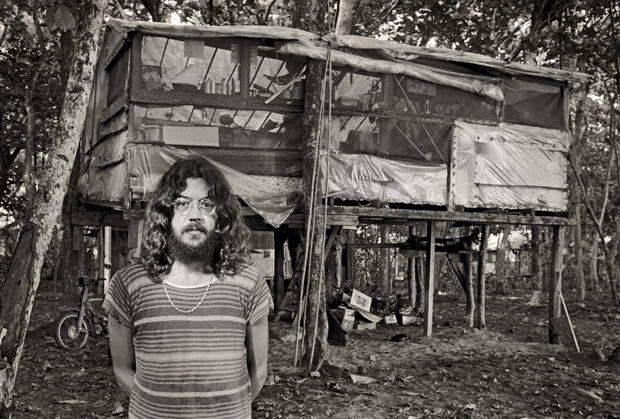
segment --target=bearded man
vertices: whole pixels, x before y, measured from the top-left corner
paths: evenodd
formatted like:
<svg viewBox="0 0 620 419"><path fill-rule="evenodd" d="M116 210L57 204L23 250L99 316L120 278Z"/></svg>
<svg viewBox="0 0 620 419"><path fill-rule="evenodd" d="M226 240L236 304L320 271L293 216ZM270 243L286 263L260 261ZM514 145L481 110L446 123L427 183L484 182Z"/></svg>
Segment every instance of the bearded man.
<svg viewBox="0 0 620 419"><path fill-rule="evenodd" d="M112 279L104 303L109 315L109 336L115 376L120 387L130 396L129 419L182 418L250 418L252 401L265 383L267 369L268 333L267 317L272 304L266 281L248 263L248 251L244 245L250 233L243 221L239 204L223 174L212 164L202 157L177 162L163 175L146 212L141 263L130 265L118 271Z"/></svg>

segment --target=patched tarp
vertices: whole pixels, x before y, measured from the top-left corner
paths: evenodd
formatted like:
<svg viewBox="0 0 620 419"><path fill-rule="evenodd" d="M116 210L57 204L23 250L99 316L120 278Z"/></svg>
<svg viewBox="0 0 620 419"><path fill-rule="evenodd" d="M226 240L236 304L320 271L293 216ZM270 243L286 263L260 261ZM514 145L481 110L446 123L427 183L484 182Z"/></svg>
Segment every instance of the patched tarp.
<svg viewBox="0 0 620 419"><path fill-rule="evenodd" d="M198 155L205 158L221 170L232 187L233 192L268 223L277 228L284 222L296 207L301 198L301 178L281 178L266 176L247 175L211 159L204 155L205 149L140 143L129 143L125 148L125 160L120 164L103 168L90 167L88 172L80 179L80 192L89 199L122 202L127 198L127 194L135 194L142 199L149 200L163 174L175 161Z"/></svg>
<svg viewBox="0 0 620 419"><path fill-rule="evenodd" d="M392 202L445 205L447 194L447 164L428 164L422 161L418 162L387 159L366 154L331 153L328 182L329 196L353 200L379 200L385 202Z"/></svg>
<svg viewBox="0 0 620 419"><path fill-rule="evenodd" d="M567 154L571 139L570 133L541 128L502 123L497 126L480 125L457 121L454 128L456 147L455 205L471 207L510 208L530 208L565 211L567 207Z"/></svg>

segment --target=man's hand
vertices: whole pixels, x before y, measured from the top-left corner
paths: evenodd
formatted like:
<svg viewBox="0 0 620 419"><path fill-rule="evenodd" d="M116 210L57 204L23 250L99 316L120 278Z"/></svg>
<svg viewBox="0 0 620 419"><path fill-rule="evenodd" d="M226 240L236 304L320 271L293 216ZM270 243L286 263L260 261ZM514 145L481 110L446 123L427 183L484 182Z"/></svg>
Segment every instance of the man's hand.
<svg viewBox="0 0 620 419"><path fill-rule="evenodd" d="M252 401L256 397L264 385L267 375L268 341L268 323L267 314L265 316L247 328L245 345L247 350L247 360L251 384Z"/></svg>
<svg viewBox="0 0 620 419"><path fill-rule="evenodd" d="M112 316L108 316L110 349L112 357L114 373L118 384L123 391L129 396L132 390L135 374L135 355L133 343L133 333L131 329L121 323Z"/></svg>

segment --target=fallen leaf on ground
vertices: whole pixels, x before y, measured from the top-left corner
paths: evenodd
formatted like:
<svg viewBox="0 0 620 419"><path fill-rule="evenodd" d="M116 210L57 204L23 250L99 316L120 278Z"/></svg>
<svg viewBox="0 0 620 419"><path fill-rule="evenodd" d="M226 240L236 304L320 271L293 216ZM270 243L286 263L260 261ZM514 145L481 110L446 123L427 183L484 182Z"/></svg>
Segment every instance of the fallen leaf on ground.
<svg viewBox="0 0 620 419"><path fill-rule="evenodd" d="M350 374L354 384L369 384L377 382L377 380L371 377L354 374Z"/></svg>
<svg viewBox="0 0 620 419"><path fill-rule="evenodd" d="M583 394L588 396L602 403L604 402L604 400L592 390L587 390L579 388L576 389L576 390Z"/></svg>
<svg viewBox="0 0 620 419"><path fill-rule="evenodd" d="M114 411L113 409L112 415L119 415L123 413L124 411L124 409L122 405L119 401L116 401L114 405Z"/></svg>

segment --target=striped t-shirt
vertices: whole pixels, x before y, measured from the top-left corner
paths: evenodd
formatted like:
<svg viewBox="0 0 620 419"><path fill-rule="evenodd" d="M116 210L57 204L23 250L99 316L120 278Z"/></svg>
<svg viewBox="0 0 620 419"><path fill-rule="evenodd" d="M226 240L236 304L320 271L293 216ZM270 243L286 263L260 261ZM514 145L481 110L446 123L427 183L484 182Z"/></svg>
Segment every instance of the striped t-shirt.
<svg viewBox="0 0 620 419"><path fill-rule="evenodd" d="M149 278L144 265L134 264L120 270L112 277L103 307L124 325L132 329L136 363L136 371L129 409L129 419L216 418L251 418L251 394L245 347L246 328L266 316L272 303L266 282L255 269L249 267L234 276L223 276L211 284L201 305L192 314L182 314L173 308L167 298L162 283L155 283ZM170 298L179 309L190 310L196 305L204 293L206 286L187 288L166 284Z"/></svg>

